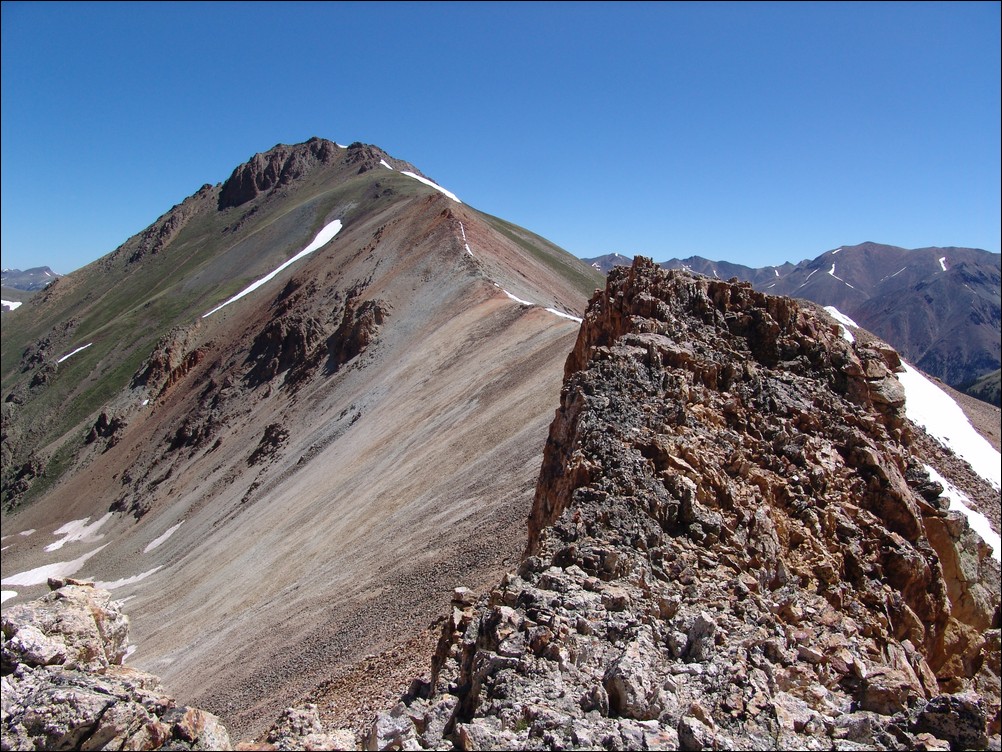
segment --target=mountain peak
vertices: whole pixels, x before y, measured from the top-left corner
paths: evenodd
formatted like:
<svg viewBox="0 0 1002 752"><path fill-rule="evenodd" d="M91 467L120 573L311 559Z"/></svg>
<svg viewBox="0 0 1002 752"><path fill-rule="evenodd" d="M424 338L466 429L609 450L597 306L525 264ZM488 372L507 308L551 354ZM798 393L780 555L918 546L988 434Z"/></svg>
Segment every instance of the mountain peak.
<svg viewBox="0 0 1002 752"><path fill-rule="evenodd" d="M304 143L292 145L278 144L266 152L254 154L251 159L235 168L229 179L223 184L219 198L219 208L224 209L241 205L277 187L288 184L310 172L318 166L332 164L345 153L346 149L329 140L313 137Z"/></svg>
<svg viewBox="0 0 1002 752"><path fill-rule="evenodd" d="M323 138L312 137L306 142L290 145L279 143L267 151L255 154L246 162L236 167L221 188L217 206L221 210L242 205L262 195L291 184L321 168L334 166L340 164L353 167L360 173L373 168L391 157L379 147L359 142L344 146ZM417 172L416 168L408 163L394 159L399 168Z"/></svg>

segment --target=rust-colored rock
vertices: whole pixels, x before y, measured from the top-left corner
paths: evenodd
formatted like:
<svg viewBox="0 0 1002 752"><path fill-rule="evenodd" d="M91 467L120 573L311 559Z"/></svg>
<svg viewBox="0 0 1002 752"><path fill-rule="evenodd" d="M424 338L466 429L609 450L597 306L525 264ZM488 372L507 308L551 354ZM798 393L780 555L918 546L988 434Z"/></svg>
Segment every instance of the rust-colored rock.
<svg viewBox="0 0 1002 752"><path fill-rule="evenodd" d="M552 423L529 525L529 540L522 566L466 613L446 622L429 681L416 686L403 705L377 719L373 730L393 728L394 738L431 748L449 742L463 748L677 748L830 748L849 743L880 749L985 746L998 723L998 567L958 513L948 513L912 445L892 350L872 341L847 342L825 312L734 284L661 269L639 258L631 267L611 271L606 289L593 298L566 367L560 406ZM421 734L449 697L450 716L433 738Z"/></svg>

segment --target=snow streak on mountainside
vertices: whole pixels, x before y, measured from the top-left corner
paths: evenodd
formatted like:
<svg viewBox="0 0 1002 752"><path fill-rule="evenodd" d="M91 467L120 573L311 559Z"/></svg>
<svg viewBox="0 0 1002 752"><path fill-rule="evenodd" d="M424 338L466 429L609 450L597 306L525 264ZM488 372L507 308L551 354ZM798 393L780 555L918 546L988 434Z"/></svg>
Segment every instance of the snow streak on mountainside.
<svg viewBox="0 0 1002 752"><path fill-rule="evenodd" d="M311 253L319 249L331 241L342 228L341 219L337 219L324 227L307 247L283 263L270 273L259 279L238 293L203 315L202 318L206 318L257 289L271 280L287 268Z"/></svg>

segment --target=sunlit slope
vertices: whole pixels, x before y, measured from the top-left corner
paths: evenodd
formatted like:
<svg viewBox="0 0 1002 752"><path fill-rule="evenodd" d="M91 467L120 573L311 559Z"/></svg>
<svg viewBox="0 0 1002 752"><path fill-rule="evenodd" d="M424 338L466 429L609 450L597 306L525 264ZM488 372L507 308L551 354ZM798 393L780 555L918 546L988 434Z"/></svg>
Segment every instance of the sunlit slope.
<svg viewBox="0 0 1002 752"><path fill-rule="evenodd" d="M201 316L299 253L333 217L347 227L356 226L411 199L442 195L412 177L414 168L369 145L354 144L346 150L324 141L331 156L296 179L235 206L224 205L241 169L225 184L204 187L112 253L62 279L5 320L2 347L2 386L11 425L5 442L4 477L22 467L31 448L48 469L43 487L60 475L72 460L75 440L85 433L101 408L127 385L161 337L175 327L188 327ZM505 227L515 251L504 254L496 266L486 254L479 261L503 283L511 266L528 265L521 276L513 273L509 286L552 290L539 302L566 308L589 294L598 280L582 277L575 258L524 230ZM203 335L212 336L210 322Z"/></svg>
<svg viewBox="0 0 1002 752"><path fill-rule="evenodd" d="M346 164L321 165L285 185L280 183L233 208L218 209L225 184L192 197L199 207L161 248L136 255L141 238L56 286L17 333L29 345L77 319L42 361L21 372L21 351L12 370L4 394L20 444L5 437L6 447L40 455L46 466L4 521L3 586L24 600L45 590L46 570L111 584L116 597L129 597L136 651L130 660L163 676L180 701L212 708L239 732L269 725L280 710L333 676L364 677L364 656L399 654L425 661L410 645L423 638L455 586L485 587L519 556L547 429L559 396L563 368L588 297L601 280L577 259L528 231L487 216L408 174L410 167L369 146L345 149ZM205 316L309 247L320 231L336 224L329 240L240 298ZM88 533L50 548L65 525ZM160 323L147 306L171 306ZM47 382L29 385L47 367ZM53 360L88 344L60 364Z"/></svg>

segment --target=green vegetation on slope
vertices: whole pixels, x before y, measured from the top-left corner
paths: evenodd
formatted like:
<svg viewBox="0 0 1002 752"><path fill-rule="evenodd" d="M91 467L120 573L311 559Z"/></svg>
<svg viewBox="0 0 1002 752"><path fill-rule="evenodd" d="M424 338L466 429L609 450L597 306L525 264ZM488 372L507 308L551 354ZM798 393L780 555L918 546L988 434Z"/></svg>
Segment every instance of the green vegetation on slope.
<svg viewBox="0 0 1002 752"><path fill-rule="evenodd" d="M1000 381L1002 381L1002 370L996 369L995 371L985 375L963 390L966 393L978 399L996 406L1002 407L1002 396L1000 396Z"/></svg>

